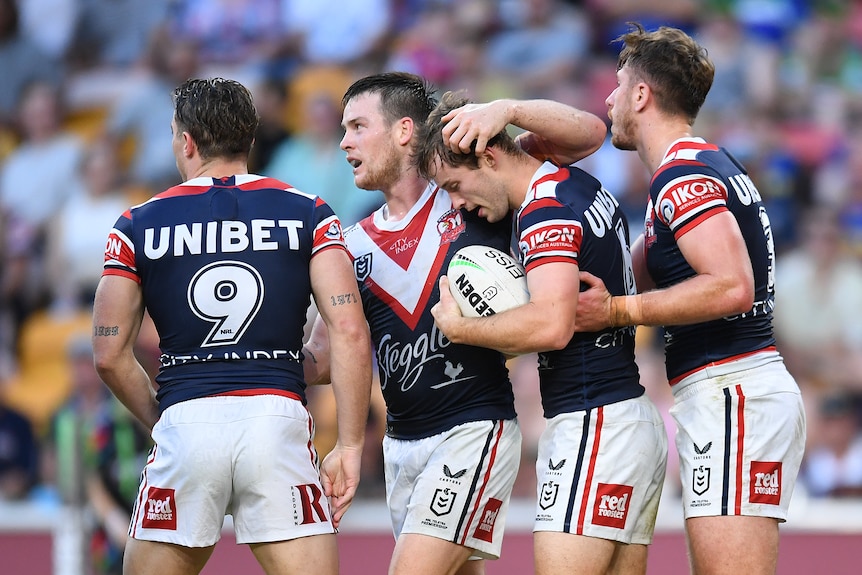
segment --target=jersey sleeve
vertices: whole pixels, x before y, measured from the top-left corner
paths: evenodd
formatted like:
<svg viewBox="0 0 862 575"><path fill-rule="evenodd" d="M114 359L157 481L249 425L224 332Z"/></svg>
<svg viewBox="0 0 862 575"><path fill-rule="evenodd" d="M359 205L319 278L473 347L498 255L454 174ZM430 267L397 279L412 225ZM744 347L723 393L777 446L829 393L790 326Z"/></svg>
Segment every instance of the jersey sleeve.
<svg viewBox="0 0 862 575"><path fill-rule="evenodd" d="M710 174L705 166L688 163L681 167L668 167L664 172L666 177L654 180L658 188L654 204L657 208L656 217L669 228L677 239L705 220L723 211L727 211L728 190L722 180Z"/></svg>
<svg viewBox="0 0 862 575"><path fill-rule="evenodd" d="M343 231L340 220L328 204L320 198L318 196L315 201L314 216L314 226L312 256L324 250L332 248L339 248L347 252Z"/></svg>
<svg viewBox="0 0 862 575"><path fill-rule="evenodd" d="M117 221L109 233L105 249L103 271L102 275L119 275L140 283L141 279L136 266L134 244L132 238L132 223L130 211L126 211Z"/></svg>
<svg viewBox="0 0 862 575"><path fill-rule="evenodd" d="M555 198L546 197L529 202L518 215L518 226L519 232L518 245L524 267L527 272L540 265L552 262L564 262L577 264L583 236L583 228L569 207L564 205Z"/></svg>

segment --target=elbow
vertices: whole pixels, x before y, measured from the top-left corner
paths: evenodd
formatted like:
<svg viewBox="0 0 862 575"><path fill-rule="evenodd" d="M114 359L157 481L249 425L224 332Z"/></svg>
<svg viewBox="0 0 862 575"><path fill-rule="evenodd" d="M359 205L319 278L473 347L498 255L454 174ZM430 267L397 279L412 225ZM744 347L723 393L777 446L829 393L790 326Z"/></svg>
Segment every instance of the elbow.
<svg viewBox="0 0 862 575"><path fill-rule="evenodd" d="M607 136L607 125L597 116L593 115L593 117L591 128L591 137L590 141L591 145L588 149L589 150L588 155L597 151L603 144Z"/></svg>
<svg viewBox="0 0 862 575"><path fill-rule="evenodd" d="M334 326L329 327L330 339L334 336L339 337L341 341L350 342L350 345L356 349L368 349L370 354L371 344L371 339L368 325L363 316L361 320L340 322Z"/></svg>
<svg viewBox="0 0 862 575"><path fill-rule="evenodd" d="M111 379L111 375L116 368L117 362L117 358L106 354L98 352L94 354L94 366L97 373L102 381L108 381Z"/></svg>
<svg viewBox="0 0 862 575"><path fill-rule="evenodd" d="M128 367L130 361L132 362L136 361L134 353L131 348L108 346L99 345L99 342L94 342L93 351L93 361L96 372L104 382L113 381L113 375L121 372Z"/></svg>
<svg viewBox="0 0 862 575"><path fill-rule="evenodd" d="M728 308L724 315L736 315L745 313L750 311L754 304L754 289L753 282L747 281L741 283L726 291L724 297Z"/></svg>
<svg viewBox="0 0 862 575"><path fill-rule="evenodd" d="M556 324L547 326L547 328L541 332L535 346L540 351L556 351L564 349L570 342L574 333L574 328L569 326L567 322L556 322Z"/></svg>

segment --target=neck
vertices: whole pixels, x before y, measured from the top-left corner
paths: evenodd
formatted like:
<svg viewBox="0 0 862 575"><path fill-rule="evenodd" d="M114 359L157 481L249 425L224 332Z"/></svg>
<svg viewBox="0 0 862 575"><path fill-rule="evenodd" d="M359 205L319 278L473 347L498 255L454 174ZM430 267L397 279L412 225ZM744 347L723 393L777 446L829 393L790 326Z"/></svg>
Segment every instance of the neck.
<svg viewBox="0 0 862 575"><path fill-rule="evenodd" d="M386 199L385 212L386 219L392 221L398 221L404 218L417 202L428 185L428 181L420 177L412 171L410 176L402 177L394 184L386 190L382 190Z"/></svg>
<svg viewBox="0 0 862 575"><path fill-rule="evenodd" d="M246 159L229 161L221 159L214 159L202 162L196 169L190 171L188 179L200 177L222 178L242 174L249 174Z"/></svg>
<svg viewBox="0 0 862 575"><path fill-rule="evenodd" d="M499 161L499 167L505 170L501 175L506 184L509 208L515 211L523 204L537 171L543 166L544 162L525 153L518 157L503 156Z"/></svg>
<svg viewBox="0 0 862 575"><path fill-rule="evenodd" d="M676 120L670 120L663 122L648 123L644 130L645 135L643 140L637 147L639 155L651 174L655 173L664 158L667 151L673 142L682 138L692 138L691 125L684 121Z"/></svg>

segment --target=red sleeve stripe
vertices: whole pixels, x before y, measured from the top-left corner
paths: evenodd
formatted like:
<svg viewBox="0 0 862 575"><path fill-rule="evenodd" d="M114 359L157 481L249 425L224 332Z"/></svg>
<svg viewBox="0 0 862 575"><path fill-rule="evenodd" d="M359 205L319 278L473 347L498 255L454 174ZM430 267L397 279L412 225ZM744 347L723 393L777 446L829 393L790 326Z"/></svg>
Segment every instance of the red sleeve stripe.
<svg viewBox="0 0 862 575"><path fill-rule="evenodd" d="M312 251L312 257L317 254L332 248L337 248L342 250L346 252L350 257L350 254L346 247L343 243L335 242L330 243L326 244L315 247Z"/></svg>
<svg viewBox="0 0 862 575"><path fill-rule="evenodd" d="M568 251L565 255L561 254L541 254L528 259L525 263L525 271L528 272L544 264L551 263L564 263L578 265L578 261L576 255Z"/></svg>
<svg viewBox="0 0 862 575"><path fill-rule="evenodd" d="M675 226L673 229L674 236L677 240L701 223L713 216L728 210L725 204L720 204L704 212L700 212L697 216L688 221L682 222L681 225Z"/></svg>
<svg viewBox="0 0 862 575"><path fill-rule="evenodd" d="M124 277L128 279L132 280L139 284L141 283L141 278L135 273L123 267L108 267L106 266L102 272L102 276L117 276Z"/></svg>

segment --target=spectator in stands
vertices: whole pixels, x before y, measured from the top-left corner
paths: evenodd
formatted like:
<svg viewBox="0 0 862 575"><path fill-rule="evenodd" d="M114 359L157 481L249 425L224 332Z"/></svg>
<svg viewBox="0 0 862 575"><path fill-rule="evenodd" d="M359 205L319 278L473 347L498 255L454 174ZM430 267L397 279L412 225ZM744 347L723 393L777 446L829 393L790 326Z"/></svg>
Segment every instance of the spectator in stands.
<svg viewBox="0 0 862 575"><path fill-rule="evenodd" d="M176 0L173 5L169 20L169 29L172 37L189 39L199 45L201 64L218 67L243 68L260 61L267 56L273 44L279 41L284 32L280 20L281 0ZM326 14L326 18L338 18L338 13L354 3L349 2ZM318 5L318 1L304 3Z"/></svg>
<svg viewBox="0 0 862 575"><path fill-rule="evenodd" d="M354 182L353 169L339 145L342 136L340 107L328 92L318 91L305 96L302 107L300 130L275 150L270 163L263 169L263 174L284 181L301 190L318 195L330 205L345 226L352 224L370 213L382 200L382 196L357 188Z"/></svg>
<svg viewBox="0 0 862 575"><path fill-rule="evenodd" d="M260 120L253 147L249 159L249 172L254 173L263 173L264 168L269 164L276 149L288 140L290 136L286 120L287 85L285 81L277 77L265 77L258 83L254 92L254 101Z"/></svg>
<svg viewBox="0 0 862 575"><path fill-rule="evenodd" d="M824 496L835 497L862 496L862 428L860 424L858 395L839 392L828 395L820 400L817 411L817 439L809 448L802 468L801 479L810 495L819 497Z"/></svg>
<svg viewBox="0 0 862 575"><path fill-rule="evenodd" d="M590 29L588 20L582 11L561 0L529 0L525 2L509 3L520 11L505 18L506 28L490 39L486 53L486 63L491 73L501 74L515 80L524 97L547 97L548 89L560 82L572 78L582 65L590 45Z"/></svg>
<svg viewBox="0 0 862 575"><path fill-rule="evenodd" d="M173 88L194 75L199 66L197 46L189 40L171 35L166 28L160 28L152 35L146 60L147 72L142 84L119 100L111 111L107 123L107 132L118 146L130 138L134 151L129 168L129 175L133 181L155 192L179 183L175 160L171 151L171 132L165 128L173 113L173 104L171 98Z"/></svg>
<svg viewBox="0 0 862 575"><path fill-rule="evenodd" d="M26 417L10 406L4 404L0 393L0 500L21 500L25 498L36 482L38 469L38 446L31 423Z"/></svg>
<svg viewBox="0 0 862 575"><path fill-rule="evenodd" d="M8 128L13 122L20 96L26 86L38 80L58 83L62 76L62 67L58 61L52 58L42 50L32 40L22 33L19 19L20 15L17 0L0 0L0 62L2 62L2 82L0 82L0 128Z"/></svg>
<svg viewBox="0 0 862 575"><path fill-rule="evenodd" d="M100 139L90 144L83 159L78 177L69 183L71 195L54 218L47 244L48 284L50 289L52 309L57 312L76 312L90 306L103 269L103 255L105 239L116 220L116 214L121 213L129 206L129 200L121 187L121 170L116 148L108 140Z"/></svg>
<svg viewBox="0 0 862 575"><path fill-rule="evenodd" d="M392 11L394 0L353 0L346 2L339 0L280 0L282 33L301 61L312 64L353 64L373 56L384 48L393 18Z"/></svg>
<svg viewBox="0 0 862 575"><path fill-rule="evenodd" d="M70 58L77 67L94 67L127 68L136 64L145 53L153 33L165 20L173 0L76 0L79 12L75 39Z"/></svg>
<svg viewBox="0 0 862 575"><path fill-rule="evenodd" d="M71 399L58 412L54 419L51 443L57 463L57 476L61 496L66 503L86 505L94 520L89 537L89 556L94 575L121 575L123 554L133 506L139 483L139 475L151 443L148 434L129 412L113 397L94 369L92 346L88 335L82 335L71 340L68 350L73 389Z"/></svg>
<svg viewBox="0 0 862 575"><path fill-rule="evenodd" d="M0 317L0 322L11 324L7 341L0 341L0 347L14 348L18 327L31 312L45 305L47 297L45 278L45 241L49 232L48 224L65 202L71 190L70 182L75 181L83 150L83 142L63 129L64 112L61 92L53 84L37 81L27 86L22 94L18 109L18 120L22 141L8 156L0 174L0 243L4 243L3 260L0 264Z"/></svg>
<svg viewBox="0 0 862 575"><path fill-rule="evenodd" d="M436 85L444 84L452 77L458 66L457 59L457 23L454 9L441 3L432 3L425 6L416 16L411 26L402 31L394 38L390 48L386 66L388 69L404 71L419 75Z"/></svg>
<svg viewBox="0 0 862 575"><path fill-rule="evenodd" d="M78 19L81 0L19 0L20 22L22 32L39 47L39 49L54 60L61 61L66 55L73 38Z"/></svg>
<svg viewBox="0 0 862 575"><path fill-rule="evenodd" d="M839 388L855 388L862 391L862 264L844 251L837 211L819 206L807 212L801 225L800 246L780 258L776 267L777 279L776 305L774 315L775 332L789 369L798 380L809 401L818 400L814 395L822 391L827 393Z"/></svg>

